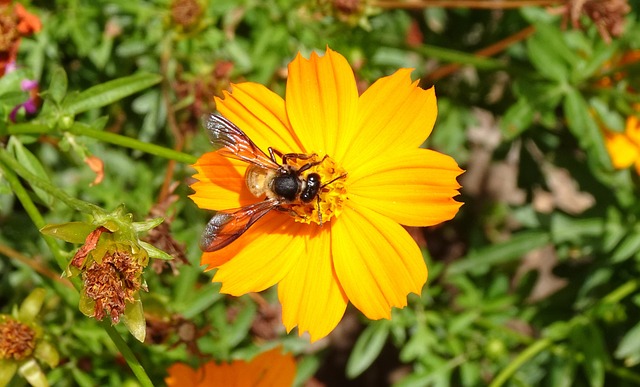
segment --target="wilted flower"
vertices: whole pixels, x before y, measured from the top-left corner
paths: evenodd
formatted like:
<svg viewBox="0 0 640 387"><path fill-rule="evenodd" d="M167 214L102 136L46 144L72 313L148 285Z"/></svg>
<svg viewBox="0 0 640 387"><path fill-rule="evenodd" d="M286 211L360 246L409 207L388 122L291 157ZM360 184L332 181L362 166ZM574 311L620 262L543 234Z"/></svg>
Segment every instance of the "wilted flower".
<svg viewBox="0 0 640 387"><path fill-rule="evenodd" d="M213 361L206 363L196 370L183 363L176 363L167 370L169 374L165 381L168 387L199 386L255 387L269 387L274 386L283 387L292 385L295 377L296 365L293 356L289 354L282 354L280 348L275 348L259 355L249 361L237 360L230 363L217 364Z"/></svg>
<svg viewBox="0 0 640 387"><path fill-rule="evenodd" d="M54 368L59 362L59 355L55 348L44 338L43 328L37 323L36 318L40 311L45 297L45 289L36 289L25 299L19 308L15 307L11 315L0 314L0 386L6 386L17 371L23 377L33 386L49 386L47 380L37 361L45 363Z"/></svg>
<svg viewBox="0 0 640 387"><path fill-rule="evenodd" d="M9 1L0 1L0 76L4 75L7 67L10 63L14 63L16 59L21 39L24 36L28 36L41 30L41 23L38 17L30 13L19 3L13 4Z"/></svg>
<svg viewBox="0 0 640 387"><path fill-rule="evenodd" d="M243 131L256 145L238 144L245 156L251 157L248 148L273 151L274 164L276 151L295 155L280 161L292 170L305 170L299 177L308 182L312 176L322 184L311 200L278 200L277 210L269 211L268 198L256 196L254 183L261 181L258 167L236 158L234 144L203 155L194 166L197 171L192 198L200 208L220 210L209 226L204 248L213 240L211 230L219 230L219 239L239 237L238 241L216 251L203 253L201 263L218 269L213 279L222 283L221 292L236 295L261 291L277 283L285 327L289 331L297 325L300 333L308 330L313 341L326 336L341 320L349 301L371 319L391 318L391 307L406 307L408 293L420 293L427 278L427 269L420 249L403 226L430 226L452 218L462 204L453 199L459 187L456 178L462 171L451 157L419 147L432 130L437 114L435 89L423 90L410 77L411 69L403 69L376 82L359 97L354 75L346 59L328 48L323 58L313 53L308 61L299 54L289 66L285 100L258 83L233 84L233 92L216 101L219 112ZM217 131L224 120L210 121L209 131L215 136ZM219 220L230 228L220 229ZM272 202L274 193L266 193ZM248 221L253 225L244 232Z"/></svg>
<svg viewBox="0 0 640 387"><path fill-rule="evenodd" d="M120 207L111 214L94 214L93 222L73 222L62 224L45 226L40 232L74 243L84 243L72 259L66 271L68 277L80 275L83 283L79 308L86 315L101 321L108 313L113 324L117 324L122 316L128 329L139 340L144 342L145 332L145 323L139 291L148 289L141 274L151 258L172 259L168 255L147 243L139 240L137 234L143 231L147 231L161 223L162 219L158 218L145 222L132 222L132 215L124 213L124 208Z"/></svg>

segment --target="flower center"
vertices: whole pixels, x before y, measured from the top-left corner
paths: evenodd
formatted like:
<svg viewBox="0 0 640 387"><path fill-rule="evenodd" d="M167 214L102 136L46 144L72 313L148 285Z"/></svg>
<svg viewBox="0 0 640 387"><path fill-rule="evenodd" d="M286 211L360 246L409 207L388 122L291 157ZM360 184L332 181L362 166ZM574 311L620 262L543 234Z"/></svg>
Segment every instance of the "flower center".
<svg viewBox="0 0 640 387"><path fill-rule="evenodd" d="M309 186L310 175L315 174L319 175L319 188L316 196L307 202L301 200L285 206L291 210L297 222L309 224L313 222L320 225L329 221L335 216L340 215L344 203L347 198L347 191L346 186L347 172L336 164L331 158L327 156L321 157L313 154L310 159L295 159L288 163L297 168L301 168L310 163L317 164L304 171L301 176Z"/></svg>
<svg viewBox="0 0 640 387"><path fill-rule="evenodd" d="M26 358L31 355L36 345L36 333L33 329L26 325L7 316L0 316L0 359L8 359L21 360Z"/></svg>

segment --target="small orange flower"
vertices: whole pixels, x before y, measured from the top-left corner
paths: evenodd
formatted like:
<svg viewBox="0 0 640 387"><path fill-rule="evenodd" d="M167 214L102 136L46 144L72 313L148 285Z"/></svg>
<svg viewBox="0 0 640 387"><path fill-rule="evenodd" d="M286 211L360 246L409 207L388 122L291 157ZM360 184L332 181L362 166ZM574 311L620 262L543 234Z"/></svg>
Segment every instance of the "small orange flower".
<svg viewBox="0 0 640 387"><path fill-rule="evenodd" d="M196 370L185 364L179 363L173 364L168 370L169 375L165 380L168 387L201 386L255 387L286 386L292 386L296 372L296 365L293 356L289 354L282 354L280 348L276 348L258 355L250 361L237 360L230 363L217 364L213 361L206 363Z"/></svg>
<svg viewBox="0 0 640 387"><path fill-rule="evenodd" d="M627 118L624 133L619 133L605 130L605 144L612 161L614 168L619 169L625 169L634 164L636 171L640 176L640 121L637 116L632 115ZM640 113L640 105L636 108Z"/></svg>
<svg viewBox="0 0 640 387"><path fill-rule="evenodd" d="M321 188L314 200L289 202L266 214L233 243L219 250L202 254L201 263L218 269L213 279L222 283L221 292L236 295L261 291L277 283L283 311L283 322L288 332L298 325L299 333L309 331L312 342L326 336L341 320L349 301L371 319L390 318L391 307L406 307L408 293L420 294L427 277L427 269L420 249L402 226L431 226L453 218L462 204L453 199L459 187L456 178L462 171L451 157L419 147L430 133L436 119L437 109L434 89L423 90L410 77L411 69L403 69L379 80L359 97L353 72L344 57L328 48L323 58L313 53L308 61L299 54L289 66L285 100L261 85L249 82L233 85L233 92L215 99L219 112L236 125L264 152L271 148L281 152L300 154L281 163L298 169L312 163L302 177L308 179L313 174L328 185ZM265 197L257 198L253 184L261 182L254 166L228 157L230 149L224 148L219 151L204 154L194 166L197 171L192 198L200 208L223 210L258 204ZM210 223L209 231L217 226Z"/></svg>

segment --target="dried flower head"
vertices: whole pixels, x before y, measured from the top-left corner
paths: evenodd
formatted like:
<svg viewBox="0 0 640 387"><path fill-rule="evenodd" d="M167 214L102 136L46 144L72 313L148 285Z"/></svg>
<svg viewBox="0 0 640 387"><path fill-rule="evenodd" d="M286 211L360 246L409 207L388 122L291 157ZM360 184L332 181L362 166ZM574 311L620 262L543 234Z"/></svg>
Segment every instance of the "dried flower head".
<svg viewBox="0 0 640 387"><path fill-rule="evenodd" d="M67 276L81 276L83 284L79 308L85 315L101 321L108 313L113 324L118 323L122 317L126 326L138 340L145 341L145 322L139 294L141 290L148 291L142 274L149 262L149 258L171 259L171 256L138 238L137 234L142 231L148 231L161 223L163 219L159 218L140 223L132 222L132 215L124 212L124 208L120 207L111 213L96 213L92 222L73 222L62 224L45 226L40 232L74 243L83 243L74 256L66 271Z"/></svg>
<svg viewBox="0 0 640 387"><path fill-rule="evenodd" d="M56 349L45 339L44 330L36 320L44 301L45 289L36 289L27 297L19 307L14 306L12 315L0 314L0 386L6 386L17 372L33 386L49 386L46 377L38 363L43 362L53 368L59 363L59 355Z"/></svg>
<svg viewBox="0 0 640 387"><path fill-rule="evenodd" d="M624 18L631 10L627 0L569 0L565 6L565 24L567 19L570 20L574 28L582 28L580 21L580 15L584 14L595 23L601 36L606 42L610 42L612 37L620 36L624 30Z"/></svg>
<svg viewBox="0 0 640 387"><path fill-rule="evenodd" d="M41 30L41 23L38 17L30 13L19 3L13 4L4 2L0 4L0 77L4 74L9 63L15 62L22 37L30 35Z"/></svg>

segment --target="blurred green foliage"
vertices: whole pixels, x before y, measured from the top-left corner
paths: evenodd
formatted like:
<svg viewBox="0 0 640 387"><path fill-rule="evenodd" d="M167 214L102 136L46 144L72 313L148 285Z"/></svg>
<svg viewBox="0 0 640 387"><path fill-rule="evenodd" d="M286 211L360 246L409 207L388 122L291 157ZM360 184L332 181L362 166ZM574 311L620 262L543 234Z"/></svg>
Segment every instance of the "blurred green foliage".
<svg viewBox="0 0 640 387"><path fill-rule="evenodd" d="M620 386L640 384L640 205L637 199L639 179L634 169L613 169L602 128L622 133L627 116L639 114L640 61L624 62L625 55L640 51L638 5L625 17L624 33L607 43L591 20L581 15L582 29L567 28L558 12L532 7L505 10L376 8L372 2L349 14L332 1L274 0L207 1L203 0L110 1L58 0L31 2L27 7L41 18L43 30L22 41L16 70L0 78L0 149L38 179L63 190L67 195L111 210L123 203L137 221L162 215L170 226L163 236L173 238L186 263L163 264L145 272L149 292L142 295L147 321L147 342L139 344L120 326L116 326L154 383L162 383L168 366L179 360L197 366L200 356L222 360L245 358L278 343L299 356L298 385L313 377L326 385L469 386L487 385ZM232 83L250 80L283 94L287 64L299 50L305 55L328 46L347 56L363 86L402 67L411 67L424 86L437 85L439 119L427 146L451 155L468 171L461 179L463 208L453 221L414 233L428 242L422 247L431 273L421 297L412 297L408 308L394 311L391 321L369 321L348 310L341 339L331 337L314 346L296 335L284 335L273 290L255 297L224 297L199 266L198 240L208 216L189 200L190 163L210 146L199 124L200 115L216 110L212 100ZM20 180L5 168L0 175L0 310L5 313L36 287L48 288L43 323L61 355L61 365L48 373L54 385L121 385L135 381L105 329L77 311L78 293L61 284L55 259L73 257L74 246L42 239L37 213L46 224L80 220L83 216L29 179ZM19 113L15 123L8 118L13 108L30 96L20 88L25 78L39 81L41 105L36 115ZM94 156L104 162L104 178L100 183L86 161ZM473 53L499 43L501 48L488 58Z"/></svg>

